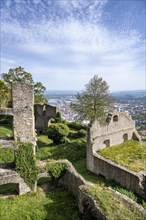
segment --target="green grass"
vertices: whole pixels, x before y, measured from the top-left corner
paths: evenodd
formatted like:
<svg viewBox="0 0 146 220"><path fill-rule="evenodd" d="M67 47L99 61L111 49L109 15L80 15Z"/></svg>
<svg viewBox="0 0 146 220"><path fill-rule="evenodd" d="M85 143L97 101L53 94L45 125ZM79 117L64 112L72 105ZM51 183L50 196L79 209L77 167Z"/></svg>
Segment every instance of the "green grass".
<svg viewBox="0 0 146 220"><path fill-rule="evenodd" d="M0 149L0 163L13 162L14 160L14 150L10 149Z"/></svg>
<svg viewBox="0 0 146 220"><path fill-rule="evenodd" d="M79 160L83 158L85 158L86 148L86 140L84 139L69 140L69 142L63 144L55 145L52 144L50 139L46 140L46 137L44 136L39 136L38 139L38 148L36 153L37 159L43 160L50 159L67 159L71 161L71 162Z"/></svg>
<svg viewBox="0 0 146 220"><path fill-rule="evenodd" d="M7 125L1 125L0 128L0 139L10 139L8 138L12 137L13 133L12 132L12 127L11 126L6 124Z"/></svg>
<svg viewBox="0 0 146 220"><path fill-rule="evenodd" d="M113 161L123 166L124 166L133 171L139 172L140 171L146 171L146 146L142 145L141 146L138 142L131 140L130 141L126 141L123 143L115 146L109 147L111 148L106 148L102 150L97 152L99 154L104 157Z"/></svg>
<svg viewBox="0 0 146 220"><path fill-rule="evenodd" d="M110 191L107 189L101 190L96 187L96 185L95 185L91 187L85 187L84 190L94 198L97 202L99 207L106 213L107 217L107 219L112 220L120 220L118 219L125 220L139 220L145 220L145 216L134 206L129 207L127 204L111 191Z"/></svg>
<svg viewBox="0 0 146 220"><path fill-rule="evenodd" d="M5 199L0 199L0 219L3 220L57 220L77 220L81 219L78 212L77 205L75 198L68 192L62 188L58 188L53 191L49 192L47 195L40 189L37 190L37 193L33 193L32 195L27 195L17 196Z"/></svg>

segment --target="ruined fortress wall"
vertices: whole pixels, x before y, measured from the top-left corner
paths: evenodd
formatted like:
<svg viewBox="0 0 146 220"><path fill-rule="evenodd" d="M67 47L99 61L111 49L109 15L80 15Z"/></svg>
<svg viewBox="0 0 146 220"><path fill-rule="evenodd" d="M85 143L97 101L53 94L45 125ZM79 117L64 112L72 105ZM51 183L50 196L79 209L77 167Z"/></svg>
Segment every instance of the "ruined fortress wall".
<svg viewBox="0 0 146 220"><path fill-rule="evenodd" d="M34 95L33 86L28 84L20 83L16 83L12 84L12 92L13 112L13 129L14 137L15 141L30 142L34 143L35 145L35 132L34 113Z"/></svg>
<svg viewBox="0 0 146 220"><path fill-rule="evenodd" d="M95 154L93 155L94 159L94 170L91 171L97 174L100 174L109 180L114 180L122 186L127 188L129 190L133 191L139 195L146 199L145 196L145 189L146 185L145 176L146 174L133 172L126 168L115 163L110 160L106 159L103 157L97 154Z"/></svg>
<svg viewBox="0 0 146 220"><path fill-rule="evenodd" d="M57 108L53 106L46 104L35 104L35 127L37 130L38 131L43 131L48 128L48 123L50 118L56 118Z"/></svg>
<svg viewBox="0 0 146 220"><path fill-rule="evenodd" d="M123 113L114 113L110 118L109 122L101 126L97 120L89 124L88 129L88 136L86 152L87 152L87 168L94 173L103 175L107 179L114 180L120 184L128 189L133 191L141 196L146 199L146 173L139 173L133 172L129 170L124 167L117 164L97 154L96 152L106 147L108 147L123 143L125 140L136 139L140 141L140 137L135 129L135 122L131 118L131 117ZM116 116L116 120L114 120L114 116Z"/></svg>
<svg viewBox="0 0 146 220"><path fill-rule="evenodd" d="M102 148L108 147L119 144L124 142L124 140L129 140L133 138L133 134L135 134L135 137L139 138L136 130L135 129L135 123L131 118L131 117L123 113L117 113L111 117L111 121L110 122L103 125L101 125L98 121L94 121L91 126L90 128L91 136L91 141L93 142L93 146L96 151L99 150L104 149ZM114 117L116 117L117 121L114 121Z"/></svg>

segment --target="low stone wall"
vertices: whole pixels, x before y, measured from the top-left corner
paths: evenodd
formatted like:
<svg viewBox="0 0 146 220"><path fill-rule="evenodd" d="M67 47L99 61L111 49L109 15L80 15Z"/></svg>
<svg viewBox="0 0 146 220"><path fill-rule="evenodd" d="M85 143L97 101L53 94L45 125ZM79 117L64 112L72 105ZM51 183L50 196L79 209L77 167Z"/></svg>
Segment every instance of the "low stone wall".
<svg viewBox="0 0 146 220"><path fill-rule="evenodd" d="M146 172L142 172L138 173L131 171L128 169L115 163L110 160L106 159L103 157L95 153L93 153L93 159L94 163L93 170L90 170L93 172L97 174L99 174L103 176L107 179L110 180L114 180L122 186L127 188L129 190L133 191L145 199L146 199Z"/></svg>
<svg viewBox="0 0 146 220"><path fill-rule="evenodd" d="M6 169L1 169L0 167L0 185L2 185L10 183L18 184L19 188L19 193L18 191L19 195L21 195L32 191L30 189L28 186L20 176L18 173L12 170Z"/></svg>
<svg viewBox="0 0 146 220"><path fill-rule="evenodd" d="M106 220L108 219L103 209L101 209L100 204L99 206L98 201L94 200L91 196L86 193L83 188L88 185L89 186L93 185L92 183L85 180L76 170L69 161L65 160L69 165L69 169L66 172L64 176L61 181L64 186L77 198L78 202L79 209L82 214L86 216L86 220L91 220L89 219L95 220L99 219L102 220ZM112 192L119 196L120 199L125 201L129 207L133 206L133 205L141 212L145 215L146 214L146 210L132 200L125 196L109 188Z"/></svg>

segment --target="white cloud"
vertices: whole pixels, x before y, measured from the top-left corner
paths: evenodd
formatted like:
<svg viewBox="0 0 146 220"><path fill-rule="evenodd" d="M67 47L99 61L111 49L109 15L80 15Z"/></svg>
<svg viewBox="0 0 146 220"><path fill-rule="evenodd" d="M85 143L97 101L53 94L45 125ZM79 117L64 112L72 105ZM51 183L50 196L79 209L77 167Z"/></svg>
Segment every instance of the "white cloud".
<svg viewBox="0 0 146 220"><path fill-rule="evenodd" d="M95 74L100 75L111 83L112 88L116 88L121 86L121 83L128 88L131 84L136 85L138 75L142 77L139 81L139 86L143 86L144 68L142 55L144 52L144 43L141 39L141 35L135 30L129 28L127 30L120 28L116 30L110 29L108 28L99 21L102 17L104 5L108 2L103 0L93 1L89 4L89 1L57 1L55 2L62 11L62 13L69 13L71 14L59 20L61 15L56 13L51 6L51 1L47 1L47 4L50 4L48 8L48 14L45 14L45 1L33 0L36 9L39 5L39 13L44 15L39 21L33 20L26 25L22 24L16 16L15 20L5 9L7 19L5 19L1 22L2 42L3 42L2 51L6 48L13 49L13 51L18 51L22 58L21 63L18 55L13 52L16 62L7 62L7 64L13 65L20 62L20 64L17 64L29 68L38 82L40 76L42 80L49 88L50 78L52 81L51 86L55 86L61 82L62 87L64 87L63 82L66 84L65 87L76 86L76 88L81 87ZM23 8L18 4L15 9L18 16ZM36 16L33 12L36 13L33 7L28 10L32 13L32 18ZM6 62L7 58L3 58L2 67L6 66ZM10 2L6 0L7 8L10 6ZM28 13L27 9L25 4L25 13Z"/></svg>

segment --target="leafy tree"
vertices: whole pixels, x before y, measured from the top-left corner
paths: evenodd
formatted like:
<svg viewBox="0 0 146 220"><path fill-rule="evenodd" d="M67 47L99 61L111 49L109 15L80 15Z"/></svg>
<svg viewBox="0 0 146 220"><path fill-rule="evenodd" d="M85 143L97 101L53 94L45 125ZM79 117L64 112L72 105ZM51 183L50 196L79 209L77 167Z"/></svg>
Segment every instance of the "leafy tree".
<svg viewBox="0 0 146 220"><path fill-rule="evenodd" d="M111 96L109 93L109 87L106 81L105 82L102 78L95 75L89 82L86 86L85 84L85 90L80 93L77 94L76 99L77 99L75 103L71 103L71 108L78 113L78 119L80 120L84 120L84 119L88 120L92 120L96 119L100 121L103 121L104 117L105 119L106 114L109 110L113 110L113 101Z"/></svg>
<svg viewBox="0 0 146 220"><path fill-rule="evenodd" d="M8 73L5 73L1 74L1 78L3 79L5 83L9 84L13 82L18 82L27 83L33 85L34 85L34 89L35 103L46 102L47 102L47 99L45 99L44 94L44 92L46 89L42 84L41 82L37 82L35 83L32 77L32 74L25 71L23 67L19 66L19 67L11 69L10 68Z"/></svg>
<svg viewBox="0 0 146 220"><path fill-rule="evenodd" d="M34 90L35 104L42 102L48 103L47 102L49 101L44 97L44 93L46 89L42 84L41 82L36 82L34 85Z"/></svg>
<svg viewBox="0 0 146 220"><path fill-rule="evenodd" d="M54 144L64 143L62 142L64 142L66 137L67 137L69 133L69 129L67 125L61 123L57 123L55 124L51 124L48 129L47 131L48 137L49 138L53 140Z"/></svg>
<svg viewBox="0 0 146 220"><path fill-rule="evenodd" d="M8 85L5 84L3 80L0 79L0 107L6 106L10 100L10 96L11 96Z"/></svg>
<svg viewBox="0 0 146 220"><path fill-rule="evenodd" d="M24 68L23 69L20 65L19 67L13 69L9 69L9 72L7 73L2 73L1 76L3 80L7 83L18 82L33 84L34 82L31 74L25 71Z"/></svg>

